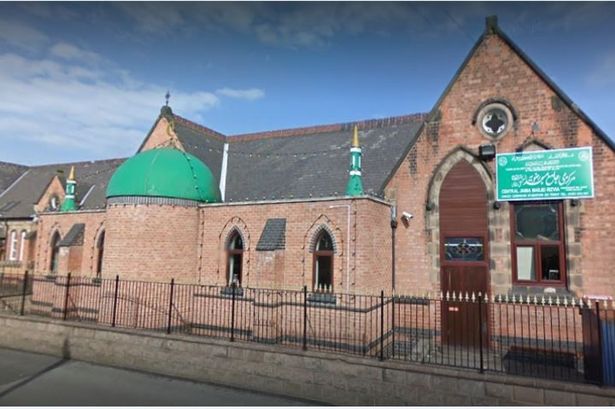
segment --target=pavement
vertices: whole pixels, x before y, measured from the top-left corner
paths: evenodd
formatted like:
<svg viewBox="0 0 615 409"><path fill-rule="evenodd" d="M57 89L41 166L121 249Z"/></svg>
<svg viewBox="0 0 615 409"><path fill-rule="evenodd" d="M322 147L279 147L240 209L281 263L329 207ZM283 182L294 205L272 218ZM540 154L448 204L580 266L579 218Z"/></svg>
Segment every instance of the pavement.
<svg viewBox="0 0 615 409"><path fill-rule="evenodd" d="M168 406L302 406L315 404L306 401L208 384L200 383L135 371L103 366L46 355L0 348L0 406Z"/></svg>

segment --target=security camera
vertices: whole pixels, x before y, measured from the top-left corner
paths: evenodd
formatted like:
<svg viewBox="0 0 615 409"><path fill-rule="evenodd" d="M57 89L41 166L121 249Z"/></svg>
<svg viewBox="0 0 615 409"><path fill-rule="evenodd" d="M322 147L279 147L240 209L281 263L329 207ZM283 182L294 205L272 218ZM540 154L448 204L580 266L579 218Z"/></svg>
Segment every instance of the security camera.
<svg viewBox="0 0 615 409"><path fill-rule="evenodd" d="M408 221L413 218L413 216L412 214L407 212L403 212L402 215L402 219L405 219L403 220Z"/></svg>

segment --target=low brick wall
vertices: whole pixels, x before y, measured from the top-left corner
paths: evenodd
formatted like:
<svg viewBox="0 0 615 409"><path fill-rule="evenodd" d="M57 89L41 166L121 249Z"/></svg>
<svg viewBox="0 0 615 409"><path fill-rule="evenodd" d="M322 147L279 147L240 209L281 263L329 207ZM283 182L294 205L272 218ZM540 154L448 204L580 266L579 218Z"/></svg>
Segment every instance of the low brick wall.
<svg viewBox="0 0 615 409"><path fill-rule="evenodd" d="M220 340L157 334L108 328L25 317L0 316L0 346L51 354L100 364L133 369L194 380L336 404L355 405L385 404L392 405L519 405L524 404L543 405L615 405L615 389L494 374L481 374L477 372L397 362L382 362L354 357L249 344L235 343Z"/></svg>

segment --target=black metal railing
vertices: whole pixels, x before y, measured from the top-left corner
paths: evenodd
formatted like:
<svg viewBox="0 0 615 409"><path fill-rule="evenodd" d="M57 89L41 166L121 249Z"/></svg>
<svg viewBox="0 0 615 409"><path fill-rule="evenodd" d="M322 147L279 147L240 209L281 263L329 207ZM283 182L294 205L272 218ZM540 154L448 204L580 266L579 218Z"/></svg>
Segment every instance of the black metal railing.
<svg viewBox="0 0 615 409"><path fill-rule="evenodd" d="M69 321L80 321L106 326L229 339L233 341L253 342L357 355L383 360L396 360L537 377L601 384L613 384L615 361L615 308L612 300L591 300L568 297L506 296L463 293L409 295L387 294L383 291L376 295L313 292L305 288L297 291L189 284L174 282L155 282L71 276L34 276L27 273L23 276L0 274L0 311L11 314L44 316Z"/></svg>

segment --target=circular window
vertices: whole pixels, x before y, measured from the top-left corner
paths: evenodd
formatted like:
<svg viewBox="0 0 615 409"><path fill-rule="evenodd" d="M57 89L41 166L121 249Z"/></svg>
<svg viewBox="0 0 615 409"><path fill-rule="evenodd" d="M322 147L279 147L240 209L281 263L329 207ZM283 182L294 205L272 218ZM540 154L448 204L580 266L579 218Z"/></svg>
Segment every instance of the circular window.
<svg viewBox="0 0 615 409"><path fill-rule="evenodd" d="M513 122L513 117L511 111L504 105L500 103L493 103L482 108L478 115L478 119L477 123L482 134L491 138L499 139L510 129Z"/></svg>

